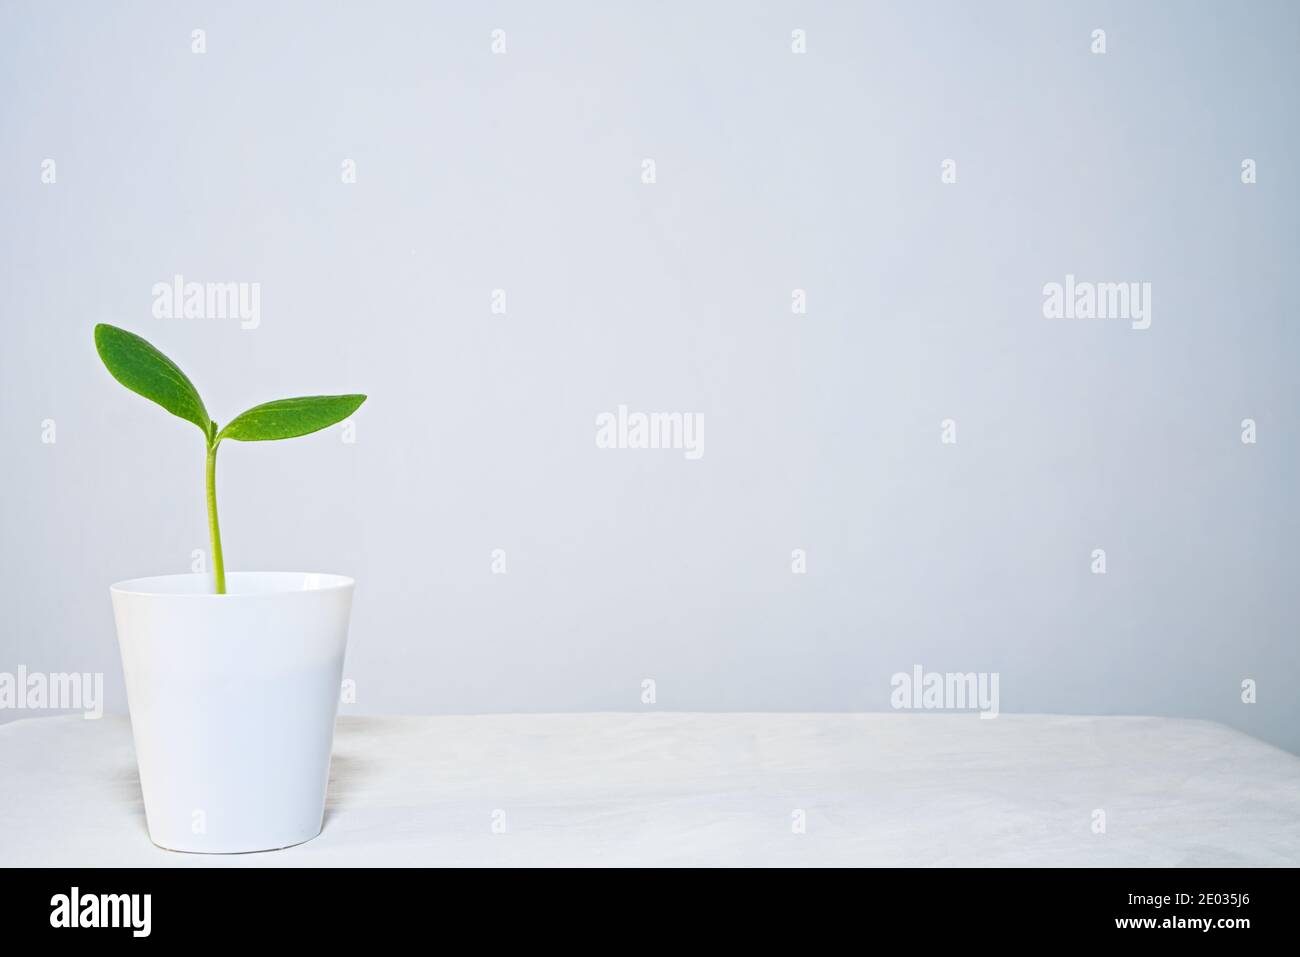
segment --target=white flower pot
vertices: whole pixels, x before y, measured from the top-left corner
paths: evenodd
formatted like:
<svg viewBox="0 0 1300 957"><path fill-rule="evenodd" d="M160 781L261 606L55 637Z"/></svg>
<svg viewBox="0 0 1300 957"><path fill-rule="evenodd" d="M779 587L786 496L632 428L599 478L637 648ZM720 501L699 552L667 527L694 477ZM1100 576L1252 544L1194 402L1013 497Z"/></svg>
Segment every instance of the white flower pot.
<svg viewBox="0 0 1300 957"><path fill-rule="evenodd" d="M226 595L214 595L209 574L146 577L112 585L111 592L149 832L155 845L187 852L235 853L288 847L314 838L321 828L354 581L344 576L295 573L229 573Z"/></svg>

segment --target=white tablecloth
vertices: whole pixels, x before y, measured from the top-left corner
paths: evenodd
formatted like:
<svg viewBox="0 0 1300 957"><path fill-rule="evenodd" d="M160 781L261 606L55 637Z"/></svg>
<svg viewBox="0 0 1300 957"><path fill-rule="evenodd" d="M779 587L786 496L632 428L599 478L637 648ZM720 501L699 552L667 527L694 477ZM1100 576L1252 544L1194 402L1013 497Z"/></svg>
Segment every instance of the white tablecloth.
<svg viewBox="0 0 1300 957"><path fill-rule="evenodd" d="M0 865L112 866L463 865L1300 865L1300 758L1217 724L1182 719L1011 715L981 721L976 715L601 713L339 719L324 832L311 843L280 851L233 856L179 854L155 848L148 839L128 723L124 718L45 717L0 725Z"/></svg>

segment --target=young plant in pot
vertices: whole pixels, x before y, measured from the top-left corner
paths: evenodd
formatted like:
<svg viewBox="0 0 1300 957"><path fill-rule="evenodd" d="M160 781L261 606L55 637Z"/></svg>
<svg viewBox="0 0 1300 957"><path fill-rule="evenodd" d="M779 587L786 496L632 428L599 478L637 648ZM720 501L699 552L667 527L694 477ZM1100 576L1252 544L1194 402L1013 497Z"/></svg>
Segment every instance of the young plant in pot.
<svg viewBox="0 0 1300 957"><path fill-rule="evenodd" d="M93 330L98 354L115 380L201 429L206 449L205 488L213 573L142 578L113 584L111 592L150 838L159 846L179 851L229 853L281 848L309 840L320 833L354 581L339 574L225 572L217 511L215 477L216 452L223 441L255 442L308 435L346 419L364 402L364 395L312 396L279 400L255 406L220 427L210 417L195 387L178 366L138 335L102 323Z"/></svg>

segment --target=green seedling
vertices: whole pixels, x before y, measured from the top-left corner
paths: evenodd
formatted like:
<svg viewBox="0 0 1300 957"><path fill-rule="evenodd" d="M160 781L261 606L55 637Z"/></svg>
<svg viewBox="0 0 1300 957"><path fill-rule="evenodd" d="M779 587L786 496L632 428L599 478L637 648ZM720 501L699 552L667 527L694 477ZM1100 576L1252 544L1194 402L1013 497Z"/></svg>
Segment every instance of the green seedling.
<svg viewBox="0 0 1300 957"><path fill-rule="evenodd" d="M221 428L210 417L196 388L179 367L142 337L108 324L97 324L93 333L98 354L113 377L128 389L156 403L173 414L197 425L204 434L206 449L205 481L207 512L216 594L226 594L225 575L216 501L215 478L216 452L223 438L247 442L285 439L310 434L348 418L366 399L366 395L309 396L272 401L248 409Z"/></svg>

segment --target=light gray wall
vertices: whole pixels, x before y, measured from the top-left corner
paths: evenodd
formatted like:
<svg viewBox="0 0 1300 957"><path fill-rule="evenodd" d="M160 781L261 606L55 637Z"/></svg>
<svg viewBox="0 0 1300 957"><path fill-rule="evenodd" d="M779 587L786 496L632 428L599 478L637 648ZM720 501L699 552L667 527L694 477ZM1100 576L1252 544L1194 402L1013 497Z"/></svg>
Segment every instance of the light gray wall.
<svg viewBox="0 0 1300 957"><path fill-rule="evenodd" d="M357 683L357 713L639 709L642 678L654 678L663 710L887 710L892 673L912 668L999 672L1002 711L1172 714L1214 718L1300 751L1296 620L1297 330L1295 295L1300 7L1289 3L1162 3L200 4L5 3L0 9L0 286L3 290L0 670L105 671L109 709L125 708L106 586L115 579L189 570L192 550L206 547L199 432L113 384L92 351L91 325L106 320L145 334L192 375L219 421L264 399L314 392L368 391L351 446L335 430L292 442L222 447L220 489L229 568L339 571L359 578L347 672ZM705 456L596 448L594 417L619 406L705 415ZM153 318L151 286L174 276L261 283L261 324ZM1151 282L1152 324L1044 318L1042 287L1069 274L1082 280ZM807 289L807 315L791 314L793 289ZM807 550L808 574L790 573L794 548ZM1106 549L1107 574L1090 573L1092 549ZM1240 702L1243 679L1258 681L1258 703ZM807 54L791 53L791 30L806 29ZM1242 159L1257 161L1258 183L1241 183ZM191 53L192 29L206 29L207 53ZM495 288L506 289L507 315L490 313ZM957 444L939 441L943 419L956 420ZM1089 52L1093 29L1106 30L1107 53ZM1240 441L1246 417L1259 423L1256 445ZM56 160L57 183L40 182L44 159ZM957 161L957 183L940 182L946 158ZM490 571L498 547L509 573Z"/></svg>

